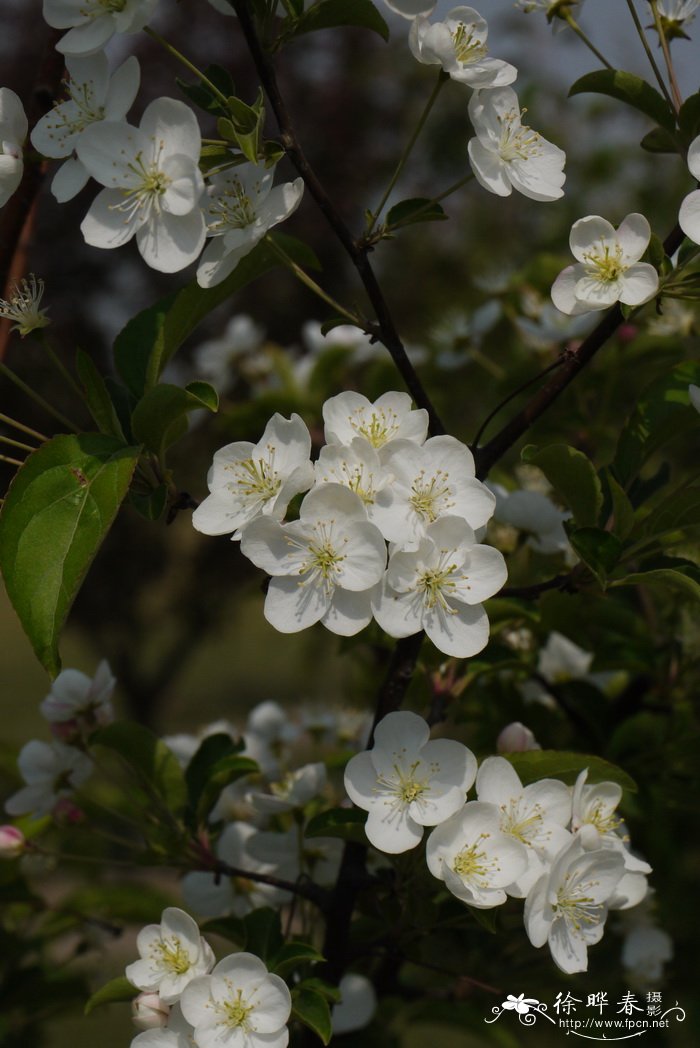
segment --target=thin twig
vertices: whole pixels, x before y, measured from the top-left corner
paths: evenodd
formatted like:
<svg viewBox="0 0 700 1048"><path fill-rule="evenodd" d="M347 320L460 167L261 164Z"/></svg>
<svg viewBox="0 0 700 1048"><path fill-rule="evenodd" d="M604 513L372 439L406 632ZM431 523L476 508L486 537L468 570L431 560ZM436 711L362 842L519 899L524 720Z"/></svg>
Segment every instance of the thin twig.
<svg viewBox="0 0 700 1048"><path fill-rule="evenodd" d="M46 442L49 438L45 435L34 429L0 412L0 421L13 428L37 439L41 442Z"/></svg>
<svg viewBox="0 0 700 1048"><path fill-rule="evenodd" d="M676 112L677 108L670 94L654 56L634 5L634 0L626 0L628 7L636 29L662 93L671 108Z"/></svg>
<svg viewBox="0 0 700 1048"><path fill-rule="evenodd" d="M551 364L514 390L490 412L481 424L472 443L472 447L478 447L480 441L483 434L490 423L501 411L508 404L519 395L538 382L547 375L561 366L564 362L569 352L566 348L563 353Z"/></svg>
<svg viewBox="0 0 700 1048"><path fill-rule="evenodd" d="M654 19L655 27L658 34L668 73L669 81L673 98L674 107L676 112L680 111L683 101L682 96L677 79L664 26L658 11L658 6L656 0L651 0L651 8Z"/></svg>
<svg viewBox="0 0 700 1048"><path fill-rule="evenodd" d="M206 867L206 872L218 874L264 884L280 889L309 900L322 909L326 906L328 899L328 892L319 885L307 878L291 881L270 875L233 866L221 860L216 860L214 864Z"/></svg>
<svg viewBox="0 0 700 1048"><path fill-rule="evenodd" d="M572 30L607 69L612 69L614 68L588 37L571 14L569 10L564 8L564 19Z"/></svg>

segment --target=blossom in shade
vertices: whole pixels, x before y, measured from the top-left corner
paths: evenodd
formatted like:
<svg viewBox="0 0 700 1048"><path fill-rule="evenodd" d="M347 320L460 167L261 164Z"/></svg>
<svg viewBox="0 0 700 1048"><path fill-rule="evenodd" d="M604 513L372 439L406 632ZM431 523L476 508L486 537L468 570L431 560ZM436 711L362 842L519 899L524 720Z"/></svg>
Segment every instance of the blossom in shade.
<svg viewBox="0 0 700 1048"><path fill-rule="evenodd" d="M627 882L621 887L634 898L639 892L639 902L646 893L646 883L645 876L651 872L651 866L631 853L626 846L628 840L624 835L624 825L616 810L622 798L622 787L615 782L586 783L588 770L584 769L578 776L572 793L572 831L580 835L584 846L588 849L597 848L610 848L622 855L626 874L643 875ZM615 908L625 908L633 902L620 902Z"/></svg>
<svg viewBox="0 0 700 1048"><path fill-rule="evenodd" d="M686 196L682 202L679 213L679 224L686 236L696 244L700 244L700 190L696 189ZM696 180L700 180L700 135L693 140L688 149L687 160L689 171Z"/></svg>
<svg viewBox="0 0 700 1048"><path fill-rule="evenodd" d="M323 416L325 427L325 438L328 444L349 445L357 435L363 437L376 449L382 449L397 439L408 440L417 444L424 444L428 430L428 417L426 409L414 409L409 394L397 392L383 393L373 404L362 394L351 391L346 391L326 400L323 407Z"/></svg>
<svg viewBox="0 0 700 1048"><path fill-rule="evenodd" d="M179 1004L169 1008L160 1001L160 1007L165 1011L160 1015L166 1017L163 1024L158 1024L159 1014L155 1002L160 1000L157 994L142 994L133 1001L134 1007L140 1000L154 998L153 1011L149 1013L149 1005L145 1003L138 1013L140 1020L135 1013L132 1020L145 1031L137 1035L131 1043L131 1048L193 1048L192 1027L183 1017ZM151 1019L151 1027L142 1026Z"/></svg>
<svg viewBox="0 0 700 1048"><path fill-rule="evenodd" d="M468 149L472 170L478 182L486 189L499 196L509 196L513 189L532 199L539 201L551 201L563 196L565 153L522 122L522 114L515 91L510 86L476 91L470 100L469 113L476 136L469 141Z"/></svg>
<svg viewBox="0 0 700 1048"><path fill-rule="evenodd" d="M94 679L75 669L69 668L61 671L52 683L50 692L40 705L41 714L52 724L59 724L81 719L92 725L105 725L113 719L113 712L111 701L116 682L108 663L104 660L99 664Z"/></svg>
<svg viewBox="0 0 700 1048"><path fill-rule="evenodd" d="M107 250L121 246L135 236L140 253L150 267L163 272L176 272L196 260L205 242L205 223L200 204L205 185L198 165L201 148L201 132L192 110L179 100L161 97L147 105L138 129L119 121L105 120L87 125L76 143L78 158L94 179L105 187L97 196L81 225L86 243Z"/></svg>
<svg viewBox="0 0 700 1048"><path fill-rule="evenodd" d="M67 797L87 780L93 771L93 762L80 750L57 741L47 743L33 739L23 747L18 758L18 767L26 785L10 797L5 804L5 810L12 816L31 814L37 817L51 813L59 801Z"/></svg>
<svg viewBox="0 0 700 1048"><path fill-rule="evenodd" d="M499 753L511 753L538 750L542 748L535 738L532 731L520 722L512 722L504 727L497 737L496 746Z"/></svg>
<svg viewBox="0 0 700 1048"><path fill-rule="evenodd" d="M433 11L436 5L436 0L385 0L386 6L395 13L400 15L405 18L412 19L420 15L428 15Z"/></svg>
<svg viewBox="0 0 700 1048"><path fill-rule="evenodd" d="M570 513L558 509L546 495L538 491L522 490L510 492L498 485L489 485L496 496L496 507L493 516L498 522L512 526L527 534L527 544L537 551L546 554L552 554L569 551L570 547L568 537L562 524L571 517Z"/></svg>
<svg viewBox="0 0 700 1048"><path fill-rule="evenodd" d="M326 784L326 765L321 762L316 762L287 773L280 781L271 783L267 792L252 789L248 795L248 799L255 811L265 814L274 814L303 808L313 799L321 794Z"/></svg>
<svg viewBox="0 0 700 1048"><path fill-rule="evenodd" d="M28 132L28 121L21 101L15 92L3 86L0 90L0 207L4 206L17 189L21 181L23 172L23 144Z"/></svg>
<svg viewBox="0 0 700 1048"><path fill-rule="evenodd" d="M310 459L311 439L308 429L299 415L293 414L289 420L276 413L269 421L258 444L239 440L216 451L207 479L210 494L193 513L193 524L196 529L208 535L232 534L234 540L240 539L242 527L261 516L282 520L291 498L311 487L315 475Z"/></svg>
<svg viewBox="0 0 700 1048"><path fill-rule="evenodd" d="M267 517L259 517L242 530L241 551L258 566L272 576L265 602L265 617L279 632L292 633L308 627L319 621L331 631L346 636L354 635L371 620L371 600L373 589L383 576L386 560L386 547L380 531L368 520L363 500L346 487L336 484L326 484L312 490L301 503L299 520L283 525Z"/></svg>
<svg viewBox="0 0 700 1048"><path fill-rule="evenodd" d="M291 1012L291 994L281 977L269 973L264 963L256 956L243 952L226 957L216 965L211 974L194 980L187 988L182 996L181 1005L184 1017L194 1028L194 1042L201 1048L219 1048L224 1045L228 1048L285 1048L289 1037L286 1025Z"/></svg>
<svg viewBox="0 0 700 1048"><path fill-rule="evenodd" d="M691 405L700 413L700 387L691 383L688 388L689 398Z"/></svg>
<svg viewBox="0 0 700 1048"><path fill-rule="evenodd" d="M223 393L233 385L237 369L242 362L250 360L254 368L257 362L258 352L265 340L265 330L248 315L240 314L231 318L221 336L206 341L198 346L193 355L193 365L197 374L214 385L219 393Z"/></svg>
<svg viewBox="0 0 700 1048"><path fill-rule="evenodd" d="M73 0L44 0L43 7L44 20L54 28L69 29L56 46L58 51L66 55L90 55L102 50L114 34L139 32L148 23L156 9L159 0Z"/></svg>
<svg viewBox="0 0 700 1048"><path fill-rule="evenodd" d="M272 227L287 219L298 207L303 194L304 185L302 178L273 187L274 168L266 168L264 164L247 163L215 173L210 179L204 204L207 223L207 235L212 238L204 252L197 269L197 280L201 287L217 286L233 271L243 257L248 254Z"/></svg>
<svg viewBox="0 0 700 1048"><path fill-rule="evenodd" d="M392 637L405 637L424 630L439 650L455 657L464 658L474 655L487 645L490 624L481 602L497 593L507 580L507 570L502 554L493 548L476 542L472 528L460 517L444 517L429 526L415 551L399 551L392 554L382 586L373 599L372 608L377 622Z"/></svg>
<svg viewBox="0 0 700 1048"><path fill-rule="evenodd" d="M586 216L572 225L569 244L577 263L562 270L553 284L551 294L554 305L565 314L574 315L607 308L617 302L632 306L640 305L654 296L658 290L658 273L651 264L640 261L649 244L652 233L647 219L642 214L632 213L627 216L616 230L609 221L599 216Z"/></svg>
<svg viewBox="0 0 700 1048"><path fill-rule="evenodd" d="M201 936L196 922L183 910L169 906L163 912L160 924L149 924L138 933L137 942L140 959L128 965L125 973L128 980L139 989L147 991L157 991L162 1002L167 1005L175 1003L191 980L210 971L214 963L214 954L209 945Z"/></svg>
<svg viewBox="0 0 700 1048"><path fill-rule="evenodd" d="M454 80L464 83L475 89L488 87L495 88L511 84L517 78L517 68L502 60L491 58L488 54L487 40L488 28L486 21L474 9L464 6L458 6L449 11L443 20L432 24L423 16L416 17L410 26L409 45L415 58L423 64L441 65L443 70Z"/></svg>
<svg viewBox="0 0 700 1048"><path fill-rule="evenodd" d="M658 0L657 5L658 12L665 26L666 33L670 33L670 38L677 36L687 37L683 30L683 25L692 21L700 5L700 0Z"/></svg>
<svg viewBox="0 0 700 1048"><path fill-rule="evenodd" d="M110 75L108 59L103 52L87 57L70 57L65 61L70 78L65 82L68 98L58 104L38 121L31 133L31 141L34 148L45 156L65 160L54 176L51 189L58 202L64 202L73 198L87 183L90 174L79 159L73 155L78 139L88 125L105 120L120 122L124 119L136 96L140 81L140 67L135 55L129 58Z"/></svg>
<svg viewBox="0 0 700 1048"><path fill-rule="evenodd" d="M673 941L666 931L650 923L641 922L632 927L624 937L621 959L626 976L633 984L644 987L659 983L663 976L663 965L673 958Z"/></svg>
<svg viewBox="0 0 700 1048"><path fill-rule="evenodd" d="M408 711L389 713L376 727L373 749L354 755L347 764L345 772L345 787L349 797L357 806L369 812L365 828L368 839L378 850L388 853L400 853L417 846L423 836L425 826L434 826L446 820L464 805L467 791L474 781L477 766L475 756L461 743L447 739L430 740L430 728L422 718Z"/></svg>
<svg viewBox="0 0 700 1048"><path fill-rule="evenodd" d="M523 875L528 865L525 845L499 830L499 813L496 805L474 801L466 804L448 820L432 831L426 845L426 861L431 874L444 882L447 888L458 898L474 908L484 909L500 905L506 901L507 889Z"/></svg>
<svg viewBox="0 0 700 1048"><path fill-rule="evenodd" d="M143 992L132 1000L132 1021L139 1030L161 1029L167 1025L171 1010L170 1006L163 1003L158 993L150 992Z"/></svg>
<svg viewBox="0 0 700 1048"><path fill-rule="evenodd" d="M22 338L34 331L46 327L50 323L46 309L41 308L44 291L44 282L31 274L28 279L24 278L14 286L14 292L8 300L0 299L0 318L13 321L12 330L18 331Z"/></svg>
<svg viewBox="0 0 700 1048"><path fill-rule="evenodd" d="M584 678L588 673L593 660L593 654L581 648L567 637L556 631L551 631L546 643L539 653L537 667L539 674L550 683L560 683L571 680Z"/></svg>
<svg viewBox="0 0 700 1048"><path fill-rule="evenodd" d="M332 1011L332 1027L334 1035L360 1030L367 1026L371 1021L377 1009L377 997L373 985L367 977L359 973L353 972L347 972L341 979L338 986L341 996L340 1002L334 1005Z"/></svg>
<svg viewBox="0 0 700 1048"><path fill-rule="evenodd" d="M602 939L609 903L624 872L624 863L621 855L614 851L605 849L586 851L579 838L575 838L557 857L550 869L540 877L528 895L525 903L524 916L525 927L531 943L538 948L548 943L555 964L564 972L573 973L587 970L587 948Z"/></svg>

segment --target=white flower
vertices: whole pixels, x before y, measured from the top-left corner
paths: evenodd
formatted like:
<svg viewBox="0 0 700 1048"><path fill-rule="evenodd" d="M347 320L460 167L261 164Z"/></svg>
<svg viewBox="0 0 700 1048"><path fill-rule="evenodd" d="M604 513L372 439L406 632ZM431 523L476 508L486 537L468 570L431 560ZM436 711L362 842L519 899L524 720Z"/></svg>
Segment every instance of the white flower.
<svg viewBox="0 0 700 1048"><path fill-rule="evenodd" d="M362 1029L370 1023L377 1009L377 1000L376 993L372 984L368 978L358 973L349 972L342 977L338 985L341 996L341 1001L332 1007L332 1026L333 1034L337 1035Z"/></svg>
<svg viewBox="0 0 700 1048"><path fill-rule="evenodd" d="M397 439L409 440L419 445L424 443L428 430L428 417L426 409L413 409L410 395L398 392L383 393L373 404L361 394L351 391L346 391L328 399L323 406L323 415L325 426L325 438L328 444L349 445L356 436L364 437L376 450L381 449Z"/></svg>
<svg viewBox="0 0 700 1048"><path fill-rule="evenodd" d="M429 15L434 9L436 5L436 0L385 0L385 4L389 9L407 19L413 19L420 15Z"/></svg>
<svg viewBox="0 0 700 1048"><path fill-rule="evenodd" d="M457 658L470 657L483 649L488 642L489 623L481 602L497 593L507 580L507 570L502 554L494 548L477 543L472 530L465 521L457 517L444 517L429 526L416 551L398 551L391 556L381 591L374 598L372 608L377 622L391 637L406 637L423 629L439 650Z"/></svg>
<svg viewBox="0 0 700 1048"><path fill-rule="evenodd" d="M175 1003L191 980L210 971L215 959L210 946L200 935L198 925L186 912L174 907L168 907L163 912L160 924L147 925L138 933L137 948L141 958L126 967L126 978L139 989L149 991L158 991L161 1001L167 1005Z"/></svg>
<svg viewBox="0 0 700 1048"><path fill-rule="evenodd" d="M624 828L621 818L615 812L622 798L622 788L618 783L606 782L586 785L587 768L578 775L572 796L572 831L581 835L583 846L589 850L596 848L610 848L622 855L626 872L643 876L652 872L649 864L631 854L626 846L627 839L615 832ZM646 881L628 881L622 888L632 892L633 899L640 892L637 902L646 895ZM636 903L629 901L625 903L618 903L614 908L625 908Z"/></svg>
<svg viewBox="0 0 700 1048"><path fill-rule="evenodd" d="M652 985L659 982L663 976L663 964L673 958L673 942L668 933L658 927L644 923L633 927L624 938L621 959L626 975L634 984L643 986Z"/></svg>
<svg viewBox="0 0 700 1048"><path fill-rule="evenodd" d="M61 723L84 717L98 725L108 724L113 718L113 710L110 702L116 683L108 663L102 659L93 678L75 669L66 669L61 671L52 683L50 692L40 705L41 714L51 723Z"/></svg>
<svg viewBox="0 0 700 1048"><path fill-rule="evenodd" d="M322 325L317 321L306 321L302 327L302 339L308 351L304 361L310 358L314 360L324 351L330 349L345 349L350 352L355 363L374 355L376 343L372 343L370 336L359 328L351 324L338 324L324 334L322 332Z"/></svg>
<svg viewBox="0 0 700 1048"><path fill-rule="evenodd" d="M368 624L371 618L371 598L373 589L383 576L386 560L386 548L381 533L367 518L364 504L359 496L341 485L326 484L311 491L302 502L299 520L283 526L268 517L261 517L244 527L241 542L242 553L273 577L267 592L264 613L268 621L281 632L292 633L308 627L319 621L331 631L344 636L352 636Z"/></svg>
<svg viewBox="0 0 700 1048"><path fill-rule="evenodd" d="M79 750L57 741L47 743L33 739L23 747L18 758L18 767L26 785L8 799L5 804L5 810L11 815L32 814L36 817L49 814L61 798L68 796L88 779L93 770L92 760Z"/></svg>
<svg viewBox="0 0 700 1048"><path fill-rule="evenodd" d="M234 540L241 538L241 529L261 515L276 520L282 520L291 498L311 487L315 475L310 459L311 439L308 429L299 415L293 414L288 421L276 412L268 423L258 444L239 440L216 451L207 479L210 494L193 513L193 525L199 531L209 535L231 534Z"/></svg>
<svg viewBox="0 0 700 1048"><path fill-rule="evenodd" d="M132 1000L132 1021L140 1030L161 1029L167 1025L171 1009L169 1005L164 1004L158 993L148 992L143 992Z"/></svg>
<svg viewBox="0 0 700 1048"><path fill-rule="evenodd" d="M547 496L538 491L526 490L509 491L494 484L491 488L496 496L495 519L501 523L509 525L528 534L527 544L537 551L546 554L566 552L571 548L562 523L571 517L570 513L559 510Z"/></svg>
<svg viewBox="0 0 700 1048"><path fill-rule="evenodd" d="M0 299L0 317L14 322L11 329L19 332L20 336L24 337L34 331L47 326L50 322L46 310L40 307L44 292L44 282L31 274L28 279L23 278L20 283L14 285L14 293L9 300Z"/></svg>
<svg viewBox="0 0 700 1048"><path fill-rule="evenodd" d="M366 508L369 520L381 527L376 517L375 508L379 499L386 506L390 505L392 500L391 489L392 473L384 468L376 450L364 437L355 437L348 445L327 444L322 447L314 469L317 484L334 483L346 486L361 498Z"/></svg>
<svg viewBox="0 0 700 1048"><path fill-rule="evenodd" d="M265 330L248 315L241 314L231 318L221 336L207 341L199 345L193 354L193 366L197 374L213 384L219 393L225 392L233 384L235 363L245 357L255 354L264 342Z"/></svg>
<svg viewBox="0 0 700 1048"><path fill-rule="evenodd" d="M397 543L404 549L415 548L431 524L444 516L461 517L475 530L483 526L492 516L497 501L491 491L475 477L474 458L466 445L451 436L431 437L421 446L405 440L394 441L382 454L382 463L392 478L387 490L391 498L380 498L374 506L373 518L387 540Z"/></svg>
<svg viewBox="0 0 700 1048"><path fill-rule="evenodd" d="M483 187L499 196L509 196L513 189L532 199L539 201L551 201L563 196L565 153L521 121L521 111L516 93L511 87L476 91L469 102L469 112L476 136L469 141L468 150L473 173Z"/></svg>
<svg viewBox="0 0 700 1048"><path fill-rule="evenodd" d="M57 50L66 55L90 55L102 50L115 33L138 33L149 21L156 8L158 0L86 0L44 0L43 9L44 18L51 27L69 30L57 44Z"/></svg>
<svg viewBox="0 0 700 1048"><path fill-rule="evenodd" d="M658 0L657 6L659 14L663 18L669 22L675 23L679 28L685 22L691 21L694 17L697 10L700 5L700 0Z"/></svg>
<svg viewBox="0 0 700 1048"><path fill-rule="evenodd" d="M593 318L587 314L570 317L563 314L550 301L542 302L537 301L532 315L515 317L516 327L526 342L536 350L546 350L554 348L564 343L583 338L588 334L593 324ZM671 300L675 305L678 300Z"/></svg>
<svg viewBox="0 0 700 1048"><path fill-rule="evenodd" d="M695 409L700 413L700 387L691 383L688 388L690 402Z"/></svg>
<svg viewBox="0 0 700 1048"><path fill-rule="evenodd" d="M140 80L140 69L136 56L129 57L110 77L108 60L104 52L87 57L72 57L65 60L70 79L65 82L69 97L66 101L59 103L38 121L31 134L31 142L35 149L47 157L68 159L57 171L52 182L52 192L60 203L73 198L87 183L90 174L79 160L71 156L81 134L88 125L104 120L120 121L124 119L136 96Z"/></svg>
<svg viewBox="0 0 700 1048"><path fill-rule="evenodd" d="M163 272L175 272L185 267L199 255L205 239L205 224L200 205L204 184L198 165L201 146L201 134L194 113L183 102L162 97L147 105L138 129L122 122L104 120L87 126L76 143L78 158L96 180L106 187L98 194L81 226L86 242L92 246L108 249L119 247L135 235L140 253L150 267Z"/></svg>
<svg viewBox="0 0 700 1048"><path fill-rule="evenodd" d="M550 683L560 683L570 680L581 679L587 675L593 659L593 654L582 649L568 638L556 631L552 631L545 645L539 652L537 669L540 675Z"/></svg>
<svg viewBox="0 0 700 1048"><path fill-rule="evenodd" d="M508 889L509 893L521 898L525 897L551 860L571 841L571 835L566 828L571 819L571 795L565 784L557 780L544 779L524 787L511 764L503 757L489 757L481 765L476 779L477 799L498 806L498 825L502 832L525 845L527 851L528 867Z"/></svg>
<svg viewBox="0 0 700 1048"><path fill-rule="evenodd" d="M528 862L526 849L523 844L499 831L499 811L494 805L475 800L466 804L454 815L431 833L426 846L426 862L433 876L444 881L446 886L455 896L471 906L482 909L500 905L506 901L507 890L526 870Z"/></svg>
<svg viewBox="0 0 700 1048"><path fill-rule="evenodd" d="M700 190L696 189L683 199L679 213L679 223L684 233L696 244L700 243ZM691 142L688 152L687 161L690 172L696 180L700 180L700 135Z"/></svg>
<svg viewBox="0 0 700 1048"><path fill-rule="evenodd" d="M393 854L400 853L417 846L423 836L425 826L434 826L450 817L463 806L467 792L475 779L477 764L474 755L461 743L447 739L430 740L430 728L422 718L408 711L389 713L376 727L373 750L358 753L348 761L345 772L345 787L349 797L357 806L369 812L365 828L368 839L378 850Z"/></svg>
<svg viewBox="0 0 700 1048"><path fill-rule="evenodd" d="M303 194L304 185L302 178L272 188L275 168L269 169L263 164L246 163L214 174L209 181L206 201L207 233L212 239L203 254L197 269L197 281L201 287L213 287L222 282L272 227L288 218L297 209Z"/></svg>
<svg viewBox="0 0 700 1048"><path fill-rule="evenodd" d="M0 207L4 206L17 189L21 181L23 172L23 153L22 146L28 132L28 121L21 101L14 91L3 86L0 90Z"/></svg>
<svg viewBox="0 0 700 1048"><path fill-rule="evenodd" d="M134 1038L131 1044L131 1048L193 1048L194 1042L192 1038L193 1028L183 1017L179 1004L169 1009L161 1001L161 1006L169 1012L166 1024L162 1026L152 1026ZM158 1000L158 995L142 994L134 1003L143 998L154 997ZM133 1020L139 1025L136 1019Z"/></svg>
<svg viewBox="0 0 700 1048"><path fill-rule="evenodd" d="M251 790L248 795L248 799L255 811L266 814L274 814L303 808L313 799L322 793L326 783L326 766L321 762L316 762L287 773L281 781L270 783L269 792Z"/></svg>
<svg viewBox="0 0 700 1048"><path fill-rule="evenodd" d="M291 996L285 982L279 977L270 973L260 958L248 953L239 953L225 958L217 964L210 975L197 979L189 985L183 996L181 1004L184 1017L194 1028L194 1039L199 1048L284 1048L288 1042L287 1022L291 1012Z"/></svg>
<svg viewBox="0 0 700 1048"><path fill-rule="evenodd" d="M586 216L573 224L570 236L570 248L577 262L562 271L553 284L551 294L554 305L565 314L570 315L605 309L618 301L631 306L640 305L654 296L658 289L658 274L652 265L639 261L650 242L651 230L647 220L642 214L632 213L625 218L617 230L605 219L599 216Z"/></svg>
<svg viewBox="0 0 700 1048"><path fill-rule="evenodd" d="M499 753L511 753L538 750L542 748L536 740L532 731L520 722L513 722L505 726L497 737L496 746Z"/></svg>
<svg viewBox="0 0 700 1048"><path fill-rule="evenodd" d="M586 852L577 836L556 859L550 870L539 879L526 899L524 913L525 928L532 944L537 948L548 942L553 959L561 970L571 973L587 970L587 947L596 943L602 938L609 902L624 872L623 857L613 850L601 849Z"/></svg>
<svg viewBox="0 0 700 1048"><path fill-rule="evenodd" d="M517 78L517 69L505 61L489 57L486 42L488 31L487 23L473 8L460 6L451 10L442 21L431 24L426 17L418 16L412 23L409 35L409 45L414 56L422 64L439 64L452 79L467 84L472 88L499 87L509 85Z"/></svg>

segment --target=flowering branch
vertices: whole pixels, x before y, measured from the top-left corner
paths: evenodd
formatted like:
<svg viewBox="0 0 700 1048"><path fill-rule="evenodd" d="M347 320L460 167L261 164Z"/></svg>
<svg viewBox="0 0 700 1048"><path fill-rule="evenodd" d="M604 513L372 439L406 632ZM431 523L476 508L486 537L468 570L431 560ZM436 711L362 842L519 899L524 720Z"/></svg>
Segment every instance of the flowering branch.
<svg viewBox="0 0 700 1048"><path fill-rule="evenodd" d="M267 874L247 870L232 866L225 862L217 859L213 864L207 866L207 872L265 884L307 899L324 911L328 903L328 892L319 885L307 878L296 881L290 881Z"/></svg>

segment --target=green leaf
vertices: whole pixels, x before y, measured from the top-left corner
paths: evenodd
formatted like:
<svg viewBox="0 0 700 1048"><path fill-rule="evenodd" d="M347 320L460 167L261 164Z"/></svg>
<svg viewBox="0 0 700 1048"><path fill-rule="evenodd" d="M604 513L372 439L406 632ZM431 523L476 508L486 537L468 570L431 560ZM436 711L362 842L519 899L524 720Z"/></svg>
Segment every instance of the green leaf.
<svg viewBox="0 0 700 1048"><path fill-rule="evenodd" d="M366 813L357 809L335 808L322 812L310 819L305 829L305 837L332 837L366 844L366 838L364 828L366 820Z"/></svg>
<svg viewBox="0 0 700 1048"><path fill-rule="evenodd" d="M184 774L176 757L163 741L146 727L131 721L117 721L95 732L91 737L91 745L99 745L118 753L122 759L136 774L143 784L163 800L175 815L183 810L186 802L187 792Z"/></svg>
<svg viewBox="0 0 700 1048"><path fill-rule="evenodd" d="M632 792L637 792L637 784L627 773L617 766L597 756L577 753L549 750L539 750L504 755L514 768L524 786L544 778L558 778L570 785L574 783L579 773L587 767L588 771L587 783L611 781Z"/></svg>
<svg viewBox="0 0 700 1048"><path fill-rule="evenodd" d="M583 528L569 532L569 538L572 546L581 559L597 578L601 586L605 587L608 576L618 562L622 551L622 544L620 539L609 532L596 528Z"/></svg>
<svg viewBox="0 0 700 1048"><path fill-rule="evenodd" d="M324 1045L328 1044L332 1035L332 1029L330 1007L326 998L313 989L295 988L292 992L292 1018L299 1021L316 1033Z"/></svg>
<svg viewBox="0 0 700 1048"><path fill-rule="evenodd" d="M193 104L210 113L222 112L222 102L204 81L188 82L176 77L176 82L184 94ZM205 77L226 97L234 95L235 89L233 81L229 72L221 66L214 64L209 64L203 71Z"/></svg>
<svg viewBox="0 0 700 1048"><path fill-rule="evenodd" d="M220 761L239 754L243 748L243 740L235 741L228 734L221 732L205 737L187 766L185 776L190 804L196 808L201 795L211 777L213 770Z"/></svg>
<svg viewBox="0 0 700 1048"><path fill-rule="evenodd" d="M9 597L39 660L52 677L60 671L58 636L85 575L109 529L128 490L140 451L102 433L56 436L29 456L14 478L0 513L0 564Z"/></svg>
<svg viewBox="0 0 700 1048"><path fill-rule="evenodd" d="M571 511L577 524L582 527L593 526L597 524L603 501L601 484L593 465L583 452L564 444L556 444L540 449L530 445L524 448L522 454L523 461L534 465L541 469L557 493L564 500Z"/></svg>
<svg viewBox="0 0 700 1048"><path fill-rule="evenodd" d="M397 228L421 222L440 221L448 218L440 204L427 198L411 198L400 202L390 209L386 218L386 226L390 229Z"/></svg>
<svg viewBox="0 0 700 1048"><path fill-rule="evenodd" d="M85 1006L84 1013L87 1016L96 1008L102 1005L113 1003L130 1001L141 992L124 977L117 977L103 986L90 997Z"/></svg>
<svg viewBox="0 0 700 1048"><path fill-rule="evenodd" d="M140 398L145 392L155 386L163 369L171 357L204 318L215 308L251 282L280 264L280 259L271 246L263 241L241 260L228 278L214 288L203 289L194 281L132 318L114 341L114 357L117 370L131 392ZM272 237L294 261L306 268L321 268L318 260L312 250L296 239L282 234L273 234Z"/></svg>
<svg viewBox="0 0 700 1048"><path fill-rule="evenodd" d="M603 69L584 75L574 83L569 92L569 96L592 92L609 96L624 102L648 116L663 128L671 132L675 130L676 125L674 112L664 97L644 80L636 75L620 70Z"/></svg>
<svg viewBox="0 0 700 1048"><path fill-rule="evenodd" d="M201 792L197 806L197 816L200 822L205 820L216 803L223 789L230 784L245 776L259 774L259 765L249 757L236 755L230 755L222 758L216 762L210 770L206 784Z"/></svg>
<svg viewBox="0 0 700 1048"><path fill-rule="evenodd" d="M239 946L242 950L245 949L246 939L246 933L245 926L242 919L234 917L213 918L201 924L201 931L206 935L214 934L234 943Z"/></svg>
<svg viewBox="0 0 700 1048"><path fill-rule="evenodd" d="M271 959L269 965L270 969L279 975L285 975L299 966L306 964L323 962L325 958L311 945L305 942L291 941L283 946L279 952Z"/></svg>
<svg viewBox="0 0 700 1048"><path fill-rule="evenodd" d="M633 538L651 538L700 526L700 486L696 485L691 486L672 492L643 519L635 530Z"/></svg>
<svg viewBox="0 0 700 1048"><path fill-rule="evenodd" d="M141 516L150 521L155 521L160 519L168 503L168 490L167 485L161 484L147 494L134 491L130 491L127 500L128 504L134 508Z"/></svg>
<svg viewBox="0 0 700 1048"><path fill-rule="evenodd" d="M623 540L628 536L634 526L635 518L635 511L627 495L610 470L606 468L605 476L609 491L612 505L613 523L612 530L614 534Z"/></svg>
<svg viewBox="0 0 700 1048"><path fill-rule="evenodd" d="M610 583L611 587L638 585L646 585L668 592L669 590L696 602L700 601L700 583L689 575L673 569L665 568L657 568L645 572L643 571L630 574L621 579L617 579Z"/></svg>
<svg viewBox="0 0 700 1048"><path fill-rule="evenodd" d="M687 145L700 133L700 91L686 98L682 105L678 115L678 121L680 130Z"/></svg>
<svg viewBox="0 0 700 1048"><path fill-rule="evenodd" d="M279 953L284 943L281 927L281 921L279 913L268 906L251 912L242 919L246 934L245 950L254 954L266 962Z"/></svg>
<svg viewBox="0 0 700 1048"><path fill-rule="evenodd" d="M644 136L640 143L641 147L647 151L654 153L671 154L683 152L683 147L671 132L661 127L655 127Z"/></svg>
<svg viewBox="0 0 700 1048"><path fill-rule="evenodd" d="M218 409L218 397L215 390L205 382L195 382L184 388L167 384L159 384L148 390L137 404L132 415L132 430L135 437L160 458L168 447L187 432L187 414L191 411L204 408L213 412Z"/></svg>
<svg viewBox="0 0 700 1048"><path fill-rule="evenodd" d="M309 989L319 994L331 1003L338 1003L342 1000L342 995L338 987L328 982L317 977L310 977L303 980L297 984L299 989Z"/></svg>
<svg viewBox="0 0 700 1048"><path fill-rule="evenodd" d="M674 367L670 372L658 379L644 391L636 407L621 433L612 466L615 476L624 489L628 490L631 482L651 455L671 439L684 434L697 427L700 422L700 415L689 405L688 388L690 383L700 384L700 363L687 361Z"/></svg>
<svg viewBox="0 0 700 1048"><path fill-rule="evenodd" d="M294 36L323 29L351 26L367 28L379 34L387 42L389 38L389 26L370 0L317 0L295 23L293 27Z"/></svg>
<svg viewBox="0 0 700 1048"><path fill-rule="evenodd" d="M124 434L114 404L106 386L105 381L89 355L79 348L76 354L76 369L81 383L85 392L85 401L89 411L100 432L124 441Z"/></svg>

